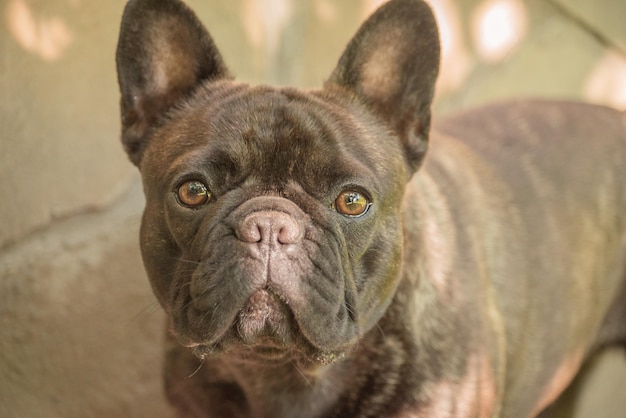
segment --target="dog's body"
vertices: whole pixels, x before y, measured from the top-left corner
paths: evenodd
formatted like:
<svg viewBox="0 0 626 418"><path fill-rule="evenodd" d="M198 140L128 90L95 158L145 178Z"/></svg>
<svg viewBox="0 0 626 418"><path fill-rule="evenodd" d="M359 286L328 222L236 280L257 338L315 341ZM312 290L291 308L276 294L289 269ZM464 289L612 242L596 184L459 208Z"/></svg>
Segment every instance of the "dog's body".
<svg viewBox="0 0 626 418"><path fill-rule="evenodd" d="M437 122L430 131L430 104L440 56L436 28L430 10L420 1L392 0L367 21L352 41L322 91L306 92L283 88L252 87L232 82L216 48L193 14L176 0L132 0L126 8L118 53L125 145L132 161L141 168L147 200L141 234L144 263L157 297L171 318L165 375L168 396L183 417L535 417L557 398L589 355L605 345L626 343L626 117L616 110L580 104L531 101L503 103Z"/></svg>

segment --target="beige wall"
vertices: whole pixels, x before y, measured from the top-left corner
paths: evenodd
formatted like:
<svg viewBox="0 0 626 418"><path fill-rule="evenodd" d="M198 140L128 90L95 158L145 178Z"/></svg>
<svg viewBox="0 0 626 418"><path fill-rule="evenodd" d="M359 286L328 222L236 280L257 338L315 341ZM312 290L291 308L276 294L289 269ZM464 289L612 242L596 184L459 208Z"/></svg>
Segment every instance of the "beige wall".
<svg viewBox="0 0 626 418"><path fill-rule="evenodd" d="M138 254L137 233L143 198L135 169L128 163L119 143L118 96L113 60L123 0L1 0L0 5L0 335L0 417L143 417L166 416L168 412L159 390L160 346L163 317L150 291ZM626 4L623 0L485 0L432 0L441 22L445 51L436 109L442 114L488 100L524 95L576 98L626 107ZM343 47L366 14L380 1L283 0L188 1L207 24L232 71L243 81L318 87L332 69ZM619 400L626 381L626 360L613 353L600 361L606 372L593 374L589 381L607 382L581 406L580 418L597 402L604 406ZM593 417L615 417L595 411Z"/></svg>

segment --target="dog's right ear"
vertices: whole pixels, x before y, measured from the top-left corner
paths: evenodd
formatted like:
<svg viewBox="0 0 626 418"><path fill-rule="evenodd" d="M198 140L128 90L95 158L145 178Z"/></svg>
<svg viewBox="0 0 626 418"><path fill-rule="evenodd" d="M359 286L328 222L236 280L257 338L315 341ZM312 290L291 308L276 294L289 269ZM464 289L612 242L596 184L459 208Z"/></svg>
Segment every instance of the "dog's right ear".
<svg viewBox="0 0 626 418"><path fill-rule="evenodd" d="M193 12L179 0L130 0L126 6L122 20L116 57L119 87L121 91L122 141L131 161L138 167L152 128L162 119L173 105L191 94L195 88L206 81L231 77L211 37Z"/></svg>

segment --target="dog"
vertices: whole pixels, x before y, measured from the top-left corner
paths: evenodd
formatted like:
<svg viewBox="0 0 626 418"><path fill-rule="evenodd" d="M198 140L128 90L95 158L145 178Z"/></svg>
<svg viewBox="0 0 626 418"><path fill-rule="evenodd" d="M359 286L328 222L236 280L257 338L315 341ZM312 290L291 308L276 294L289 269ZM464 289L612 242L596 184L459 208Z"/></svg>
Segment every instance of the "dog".
<svg viewBox="0 0 626 418"><path fill-rule="evenodd" d="M380 7L359 29L321 90L310 91L237 83L232 77L210 35L189 8L178 0L129 0L123 16L116 59L121 96L122 139L125 150L142 175L146 204L140 231L142 257L152 288L169 319L164 376L167 396L181 417L490 417L523 418L540 416L568 385L583 362L602 347L626 342L626 116L617 110L587 104L538 100L520 100L490 105L431 122L431 104L440 61L438 29L429 5L419 0L391 0Z"/></svg>

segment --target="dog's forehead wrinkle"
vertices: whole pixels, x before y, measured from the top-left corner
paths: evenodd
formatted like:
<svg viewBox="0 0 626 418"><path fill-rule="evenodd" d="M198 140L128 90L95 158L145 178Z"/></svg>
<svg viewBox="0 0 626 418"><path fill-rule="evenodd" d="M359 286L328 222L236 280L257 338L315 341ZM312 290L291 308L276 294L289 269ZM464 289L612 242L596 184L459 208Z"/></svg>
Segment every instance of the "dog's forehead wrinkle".
<svg viewBox="0 0 626 418"><path fill-rule="evenodd" d="M211 122L211 135L221 158L229 158L242 171L246 171L260 179L272 179L277 182L284 182L288 180L305 176L329 179L339 171L350 173L355 177L366 170L362 166L370 165L365 152L359 152L358 138L354 135L352 127L338 126L337 117L332 115L322 106L314 107L307 106L303 107L302 103L309 104L306 97L286 97L273 91L263 91L260 98L250 92L231 102L229 112L220 111ZM354 164L348 156L356 153L364 155ZM326 157L322 159L310 158L318 154L322 151ZM347 146L343 142L354 142L354 147ZM353 141L347 141L346 136L354 136ZM268 100L259 100L268 94Z"/></svg>
<svg viewBox="0 0 626 418"><path fill-rule="evenodd" d="M309 177L333 178L338 171L354 173L355 177L372 170L372 178L379 178L376 174L398 163L392 157L371 159L372 155L395 154L384 151L391 149L383 143L389 141L363 141L364 136L388 136L386 132L359 123L359 117L344 109L339 116L340 105L317 94L302 93L294 90L268 87L253 87L229 82L210 83L192 99L200 109L181 108L174 114L178 119L177 126L186 132L184 137L166 144L159 154L177 152L178 144L185 143L187 147L206 147L208 166L225 168L233 174L246 175L253 173L266 179L270 177L283 181L299 176L308 171ZM320 149L328 157L320 160L313 160L309 157L317 154L316 149ZM356 156L358 170L346 162L355 161L352 156ZM182 169L186 158L182 155L178 160ZM217 106L213 105L215 97L224 102ZM208 85L215 85L216 92L209 90Z"/></svg>

